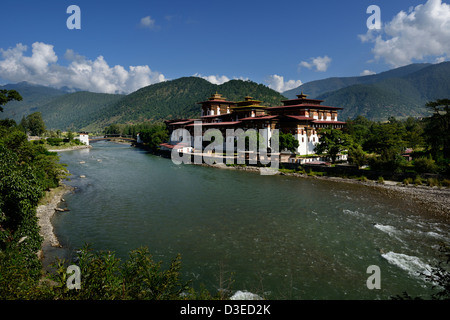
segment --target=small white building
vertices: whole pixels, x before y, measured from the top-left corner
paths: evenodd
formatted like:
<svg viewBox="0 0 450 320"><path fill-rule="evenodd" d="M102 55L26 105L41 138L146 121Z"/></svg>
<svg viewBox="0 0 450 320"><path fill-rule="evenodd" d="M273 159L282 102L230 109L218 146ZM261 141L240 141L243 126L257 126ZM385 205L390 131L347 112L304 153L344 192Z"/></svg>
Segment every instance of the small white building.
<svg viewBox="0 0 450 320"><path fill-rule="evenodd" d="M86 145L89 145L89 136L87 132L80 132L79 135L80 136L75 138L79 140Z"/></svg>

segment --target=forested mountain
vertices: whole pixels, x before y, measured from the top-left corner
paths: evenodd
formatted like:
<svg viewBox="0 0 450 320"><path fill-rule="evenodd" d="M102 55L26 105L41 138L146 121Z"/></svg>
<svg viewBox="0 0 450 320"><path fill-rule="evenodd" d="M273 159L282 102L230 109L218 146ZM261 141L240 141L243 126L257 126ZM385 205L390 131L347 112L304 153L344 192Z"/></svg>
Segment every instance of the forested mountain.
<svg viewBox="0 0 450 320"><path fill-rule="evenodd" d="M93 93L89 92L81 91L58 97L43 105L39 109L46 124L47 129L61 129L65 130L69 129L75 131L88 126L91 124L93 119L96 119L102 116L112 104L124 97L124 95L114 94Z"/></svg>
<svg viewBox="0 0 450 320"><path fill-rule="evenodd" d="M43 105L58 97L65 95L68 92L49 87L31 84L27 82L21 82L16 84L8 84L0 87L0 89L11 90L15 90L19 92L23 99L22 101L12 101L8 103L7 107L5 107L3 113L0 114L0 118L10 118L20 122L22 117L37 111Z"/></svg>
<svg viewBox="0 0 450 320"><path fill-rule="evenodd" d="M411 116L416 117L427 116L429 111L424 107L427 102L450 97L450 62L439 63L441 64L430 65L419 70L400 77L385 78L370 84L358 84L322 94L316 98L325 100L327 105L338 106L344 108L341 113L341 119L352 118L361 115L373 120L383 121L392 116L400 118L405 118Z"/></svg>
<svg viewBox="0 0 450 320"><path fill-rule="evenodd" d="M216 85L197 77L184 77L178 79L151 85L140 89L128 95L120 95L83 92L67 93L61 90L27 84L27 83L3 86L8 90L15 89L22 95L24 101L11 102L0 116L2 118L12 118L19 122L22 117L37 111L41 112L48 129L98 131L111 124L118 123L127 123L152 122L175 118L200 117L200 106L198 102L208 99L213 93L218 92L231 101L243 101L245 96L249 95L256 99L263 101L264 105L271 106L279 105L285 97L279 93L261 84L249 81L237 80L232 80L221 85Z"/></svg>
<svg viewBox="0 0 450 320"><path fill-rule="evenodd" d="M11 118L19 122L25 116L37 111L41 112L48 129L98 131L112 124L133 124L179 118L200 117L200 107L197 103L207 99L217 91L230 101L242 101L245 96L251 96L269 106L281 105L282 100L293 98L302 91L310 97L325 100L324 104L344 108L340 114L341 120L362 115L371 120L386 120L391 116L400 118L412 116L417 117L429 115L424 103L438 99L450 98L450 61L437 64L414 64L370 76L339 78L331 78L307 83L298 88L281 94L263 85L250 81L232 80L220 85L213 84L204 79L196 77L184 77L147 86L127 95L120 95L83 92L67 93L67 91L31 84L24 82L13 85L0 86L0 89L17 90L24 100L10 102L1 114L0 118Z"/></svg>
<svg viewBox="0 0 450 320"><path fill-rule="evenodd" d="M304 93L309 95L309 98L316 98L320 95L354 85L371 84L390 78L400 78L411 74L431 65L427 63L421 64L413 64L383 72L378 74L364 76L346 77L335 77L319 80L308 82L297 88L283 92L283 94L290 99L294 99L300 90L304 92Z"/></svg>
<svg viewBox="0 0 450 320"><path fill-rule="evenodd" d="M201 78L195 77L185 77L174 80L160 83L148 86L128 95L107 109L92 123L91 128L102 127L115 123L132 123L148 121L159 121L169 119L193 117L200 117L200 106L198 102L207 100L213 93L217 92L221 94L230 101L243 101L245 96L249 95L256 99L263 101L264 105L271 106L280 105L280 101L286 98L281 94L261 84L249 81L237 80L232 80L221 85L215 85Z"/></svg>

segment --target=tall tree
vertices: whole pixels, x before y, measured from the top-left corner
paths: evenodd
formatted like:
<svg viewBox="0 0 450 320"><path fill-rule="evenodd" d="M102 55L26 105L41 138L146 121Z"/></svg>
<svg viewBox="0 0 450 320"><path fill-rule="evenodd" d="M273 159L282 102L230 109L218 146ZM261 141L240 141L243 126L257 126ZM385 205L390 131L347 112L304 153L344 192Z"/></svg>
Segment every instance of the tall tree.
<svg viewBox="0 0 450 320"><path fill-rule="evenodd" d="M31 135L37 136L41 136L45 131L46 130L44 120L43 122L42 116L40 112L36 112L27 116L26 119L27 128L29 131Z"/></svg>
<svg viewBox="0 0 450 320"><path fill-rule="evenodd" d="M319 139L319 143L316 145L315 150L318 154L325 154L331 159L333 164L336 161L337 155L343 151L347 150L352 145L352 141L351 136L345 133L338 129L325 128L327 129L321 129L318 133L320 137Z"/></svg>
<svg viewBox="0 0 450 320"><path fill-rule="evenodd" d="M0 90L0 112L3 112L3 108L2 106L9 102L14 100L19 101L23 100L22 99L21 95L15 90L9 90L4 89Z"/></svg>
<svg viewBox="0 0 450 320"><path fill-rule="evenodd" d="M296 152L299 146L299 141L292 134L288 133L284 133L280 131L279 134L279 149L280 151L287 150L291 151L292 153ZM274 134L274 138L276 137Z"/></svg>
<svg viewBox="0 0 450 320"><path fill-rule="evenodd" d="M443 159L450 159L450 111L449 113L450 105L450 99L437 99L439 100L428 102L425 106L432 111L432 116L426 119L424 131L425 139L429 146L431 153L436 160Z"/></svg>

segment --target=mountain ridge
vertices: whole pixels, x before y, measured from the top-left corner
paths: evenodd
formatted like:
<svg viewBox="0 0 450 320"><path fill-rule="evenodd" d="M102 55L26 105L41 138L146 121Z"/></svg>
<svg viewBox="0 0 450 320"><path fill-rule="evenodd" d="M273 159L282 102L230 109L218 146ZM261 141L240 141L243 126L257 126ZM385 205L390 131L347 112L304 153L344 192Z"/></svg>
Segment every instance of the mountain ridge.
<svg viewBox="0 0 450 320"><path fill-rule="evenodd" d="M131 124L146 122L153 122L177 118L200 117L199 101L204 101L216 92L220 93L230 101L242 101L245 96L251 96L267 106L281 105L281 100L292 99L302 91L311 98L325 100L324 104L343 108L340 114L340 119L353 118L361 114L371 120L385 121L390 116L401 118L426 116L428 111L425 107L425 102L450 97L450 61L437 64L414 64L386 71L375 75L351 77L334 77L307 83L295 89L280 93L264 85L247 80L231 80L220 85L213 84L203 78L195 77L183 77L146 86L126 95L98 93L79 91L69 93L64 89L59 89L22 82L0 86L0 89L17 90L23 96L23 101L13 101L7 104L0 116L2 118L11 118L19 122L22 117L37 111L41 112L48 129L99 131L110 124L117 123Z"/></svg>

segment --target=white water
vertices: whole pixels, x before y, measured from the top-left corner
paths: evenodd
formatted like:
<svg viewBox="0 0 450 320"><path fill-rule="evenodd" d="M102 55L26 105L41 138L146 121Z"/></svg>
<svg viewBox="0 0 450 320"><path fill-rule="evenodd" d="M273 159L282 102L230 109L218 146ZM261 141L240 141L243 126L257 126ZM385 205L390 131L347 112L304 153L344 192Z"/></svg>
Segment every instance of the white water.
<svg viewBox="0 0 450 320"><path fill-rule="evenodd" d="M415 256L410 256L405 254L392 252L382 254L382 257L386 259L390 263L397 266L403 270L404 270L410 275L417 278L426 279L423 277L431 274L431 266L423 261L419 258Z"/></svg>

